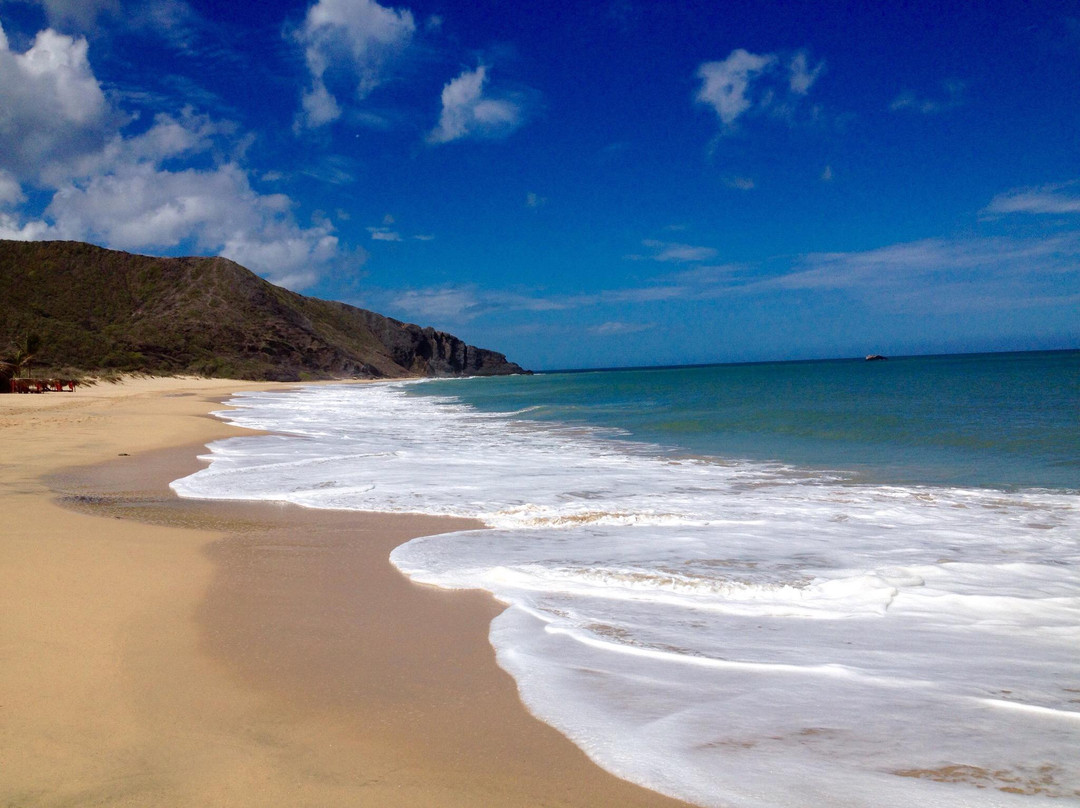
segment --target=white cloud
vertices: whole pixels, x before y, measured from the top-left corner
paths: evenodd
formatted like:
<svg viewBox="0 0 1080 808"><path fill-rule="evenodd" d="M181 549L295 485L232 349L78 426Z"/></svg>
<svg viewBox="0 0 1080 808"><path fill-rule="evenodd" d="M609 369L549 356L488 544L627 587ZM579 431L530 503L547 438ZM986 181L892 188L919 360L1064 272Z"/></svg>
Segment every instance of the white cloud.
<svg viewBox="0 0 1080 808"><path fill-rule="evenodd" d="M418 319L460 323L487 315L520 312L542 313L613 307L614 318L595 327L597 334L630 333L639 326L627 320L627 307L647 307L644 317L654 317L657 304L667 301L705 301L740 297L765 298L793 294L803 301L827 301L835 307L837 298L867 307L868 312L920 317L947 316L1041 308L1067 310L1080 302L1080 230L1046 236L940 238L893 244L870 250L769 258L752 264L703 265L696 262L712 249L654 241L644 243L671 260L678 272L654 279L652 284L578 294L545 294L466 287L447 287L378 293L379 300Z"/></svg>
<svg viewBox="0 0 1080 808"><path fill-rule="evenodd" d="M599 336L613 336L637 333L655 328L655 323L631 323L619 321L610 321L598 325L589 327L587 330L592 334Z"/></svg>
<svg viewBox="0 0 1080 808"><path fill-rule="evenodd" d="M94 76L87 57L88 47L86 40L69 37L48 29L39 32L30 48L22 54L10 51L5 34L0 27L0 168L20 180L54 182L69 175L73 162L100 149L114 124L113 117L99 83Z"/></svg>
<svg viewBox="0 0 1080 808"><path fill-rule="evenodd" d="M407 290L394 296L392 304L396 309L407 312L418 319L440 321L468 318L480 303L475 290L471 288L452 287L448 288L417 290Z"/></svg>
<svg viewBox="0 0 1080 808"><path fill-rule="evenodd" d="M298 228L291 220L278 218L269 221L264 229L237 233L225 242L220 254L268 278L274 283L291 289L300 290L312 285L319 277L326 266L334 263L341 258L340 244L326 223L306 229ZM353 257L354 261L362 262L364 254L358 251Z"/></svg>
<svg viewBox="0 0 1080 808"><path fill-rule="evenodd" d="M792 92L798 95L806 95L811 87L822 73L825 67L824 60L810 69L807 53L799 50L791 60L789 64L789 70L790 76L789 85Z"/></svg>
<svg viewBox="0 0 1080 808"><path fill-rule="evenodd" d="M1033 214L1071 214L1080 213L1080 196L1062 193L1063 189L1074 187L1076 183L1046 185L1033 188L1015 189L994 197L983 213L995 214L1026 213Z"/></svg>
<svg viewBox="0 0 1080 808"><path fill-rule="evenodd" d="M13 175L1 168L0 169L0 207L11 206L18 204L25 200L20 184Z"/></svg>
<svg viewBox="0 0 1080 808"><path fill-rule="evenodd" d="M524 122L525 112L521 99L508 94L493 95L484 92L487 81L487 66L481 65L473 71L466 70L445 85L441 94L442 108L438 125L427 136L428 143L439 144L466 138L499 138L507 136Z"/></svg>
<svg viewBox="0 0 1080 808"><path fill-rule="evenodd" d="M321 78L313 79L312 87L302 95L303 122L310 127L317 127L331 122L339 118L341 114L341 109L335 98L328 91Z"/></svg>
<svg viewBox="0 0 1080 808"><path fill-rule="evenodd" d="M308 11L303 25L296 33L296 39L305 48L305 58L311 79L310 87L302 97L303 113L297 123L316 128L337 119L342 113L340 95L347 94L359 101L365 98L386 79L386 70L408 47L417 28L412 13L406 9L385 8L372 0L318 0Z"/></svg>
<svg viewBox="0 0 1080 808"><path fill-rule="evenodd" d="M329 222L319 222L305 228L294 219L291 200L283 194L260 194L251 187L248 172L239 162L250 139L231 122L216 120L187 108L175 115L159 114L145 131L125 137L122 126L130 122L108 103L88 62L86 41L44 30L25 53L12 53L0 28L0 205L16 209L0 215L0 236L21 239L56 238L91 240L112 248L146 251L194 250L231 257L276 282L302 287L345 257ZM41 216L16 210L27 198L22 189L24 181L55 192ZM350 257L363 260L362 250Z"/></svg>
<svg viewBox="0 0 1080 808"><path fill-rule="evenodd" d="M371 235L371 239L379 241L400 242L403 240L400 233L388 227L383 226L381 227L368 227L367 229Z"/></svg>
<svg viewBox="0 0 1080 808"><path fill-rule="evenodd" d="M307 228L298 226L291 215L289 198L281 194L262 195L251 189L246 172L233 162L210 169L165 170L151 162L138 162L120 166L83 182L69 184L58 191L45 212L55 223L51 229L58 238L87 239L118 249L163 251L186 247L227 256L275 282L300 288L314 281L322 269L338 255L338 240L326 223Z"/></svg>
<svg viewBox="0 0 1080 808"><path fill-rule="evenodd" d="M792 272L765 280L751 282L726 290L754 293L788 290L804 293L842 292L888 311L951 314L965 312L1065 305L1080 297L1080 233L1066 233L1051 237L1023 238L1001 237L974 237L959 239L931 239L897 244L860 252L811 254L803 257Z"/></svg>
<svg viewBox="0 0 1080 808"><path fill-rule="evenodd" d="M755 55L743 49L736 49L724 61L703 63L696 74L703 82L695 100L713 108L725 126L730 126L754 104L747 96L751 83L776 63L776 55Z"/></svg>
<svg viewBox="0 0 1080 808"><path fill-rule="evenodd" d="M222 244L233 231L250 229L256 222L253 195L247 185L246 175L237 165L230 164L208 171L189 169L175 172L162 170L151 163L137 163L61 188L45 212L57 222L57 230L66 238L88 237L121 249L169 249L193 238L198 247L208 248Z"/></svg>
<svg viewBox="0 0 1080 808"><path fill-rule="evenodd" d="M491 312L504 313L510 311L544 312L559 311L595 304L599 299L596 295L540 297L511 291L483 289L473 285L467 285L374 292L375 306L381 310L403 312L404 316L418 320L448 323L461 323Z"/></svg>
<svg viewBox="0 0 1080 808"><path fill-rule="evenodd" d="M526 206L530 208L538 208L544 206L547 202L547 198L540 195L534 192L528 192L526 195Z"/></svg>
<svg viewBox="0 0 1080 808"><path fill-rule="evenodd" d="M903 91L890 105L890 110L914 112L925 114L934 114L950 110L959 106L963 103L963 93L966 85L958 79L949 79L941 83L944 93L935 98L921 97L911 91Z"/></svg>
<svg viewBox="0 0 1080 808"><path fill-rule="evenodd" d="M643 245L656 251L650 258L656 261L681 263L706 261L716 257L718 252L715 248L654 240L649 239L642 242Z"/></svg>
<svg viewBox="0 0 1080 808"><path fill-rule="evenodd" d="M384 308L407 312L410 317L426 320L440 320L444 322L463 322L494 312L501 314L512 311L543 313L613 305L647 305L692 295L693 290L679 285L655 285L651 286L601 290L594 293L544 296L503 290L484 289L474 286L448 286L423 289L376 293L379 302Z"/></svg>
<svg viewBox="0 0 1080 808"><path fill-rule="evenodd" d="M963 248L962 244L941 239L930 239L916 242L904 243L858 252L844 253L816 253L805 256L801 261L803 268L778 277L760 282L759 286L790 289L839 289L859 287L889 285L929 273L944 271L968 270L979 266L984 255Z"/></svg>
<svg viewBox="0 0 1080 808"><path fill-rule="evenodd" d="M383 218L381 224L377 226L369 226L365 229L369 232L371 240L386 242L402 243L407 240L428 241L434 240L434 236L426 234L403 235L400 228L396 226L397 222L393 214L386 214Z"/></svg>
<svg viewBox="0 0 1080 808"><path fill-rule="evenodd" d="M326 223L304 228L295 223L289 198L282 194L260 194L251 188L247 172L235 161L200 168L164 169L163 161L221 151L218 141L235 133L235 127L185 110L179 118L159 114L150 130L128 139L116 134L98 154L85 156L80 164L86 173L61 184L46 209L44 220L21 224L11 215L0 221L0 231L13 238L59 238L95 241L111 248L144 251L168 251L180 248L227 255L275 282L301 287L314 281L319 273L341 257L337 238Z"/></svg>
<svg viewBox="0 0 1080 808"><path fill-rule="evenodd" d="M39 220L22 223L15 215L0 212L0 239L23 241L30 241L48 238L50 234L50 228L48 223Z"/></svg>
<svg viewBox="0 0 1080 808"><path fill-rule="evenodd" d="M791 121L800 99L806 95L825 69L824 60L811 67L809 57L805 50L799 51L785 62L779 54L754 54L742 49L736 49L723 61L703 63L698 69L697 76L703 82L696 96L696 102L712 107L726 130L732 130L739 118L754 110L767 110L777 119Z"/></svg>
<svg viewBox="0 0 1080 808"><path fill-rule="evenodd" d="M176 117L166 113L156 114L152 127L141 134L125 138L118 136L114 137L95 160L84 161L88 173L92 173L98 166L109 167L127 162L140 161L159 162L170 159L201 154L215 150L221 150L220 144L224 142L234 142L239 128L230 121L217 121L190 108L184 108Z"/></svg>

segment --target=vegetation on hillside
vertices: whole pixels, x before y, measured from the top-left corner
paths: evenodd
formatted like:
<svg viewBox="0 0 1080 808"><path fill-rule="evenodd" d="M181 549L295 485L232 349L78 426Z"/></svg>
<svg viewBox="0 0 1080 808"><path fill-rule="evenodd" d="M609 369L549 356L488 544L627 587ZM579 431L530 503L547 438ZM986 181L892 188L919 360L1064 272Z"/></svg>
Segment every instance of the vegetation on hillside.
<svg viewBox="0 0 1080 808"><path fill-rule="evenodd" d="M0 240L0 346L18 343L33 334L39 343L20 347L36 349L35 365L58 375L117 371L288 380L337 377L397 377L411 375L497 374L522 371L500 354L468 346L450 335L398 321L345 304L309 298L273 285L225 258L156 258L110 250L78 242L20 242Z"/></svg>

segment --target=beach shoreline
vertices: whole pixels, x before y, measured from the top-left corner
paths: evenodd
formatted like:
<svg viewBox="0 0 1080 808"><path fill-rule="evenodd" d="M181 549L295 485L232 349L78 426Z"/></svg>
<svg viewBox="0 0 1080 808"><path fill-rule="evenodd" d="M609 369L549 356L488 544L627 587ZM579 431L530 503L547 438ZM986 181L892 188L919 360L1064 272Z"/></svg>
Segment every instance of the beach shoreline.
<svg viewBox="0 0 1080 808"><path fill-rule="evenodd" d="M0 399L0 429L6 456L0 474L6 525L0 556L6 586L0 591L3 713L0 729L0 802L15 805L91 804L218 805L682 805L605 773L568 740L527 713L509 676L496 666L486 626L501 607L484 592L449 592L412 584L388 564L389 549L412 537L471 526L466 520L309 510L280 504L179 501L166 487L169 481L197 469L202 444L219 438L250 434L208 415L234 390L287 389L288 385L200 379L140 379L64 393Z"/></svg>

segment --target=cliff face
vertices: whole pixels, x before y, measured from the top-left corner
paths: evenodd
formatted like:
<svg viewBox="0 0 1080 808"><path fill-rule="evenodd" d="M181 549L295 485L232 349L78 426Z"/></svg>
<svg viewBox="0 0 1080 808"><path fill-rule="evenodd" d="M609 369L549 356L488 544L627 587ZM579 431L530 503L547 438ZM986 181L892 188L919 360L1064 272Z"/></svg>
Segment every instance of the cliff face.
<svg viewBox="0 0 1080 808"><path fill-rule="evenodd" d="M417 375L431 376L488 375L522 372L521 367L509 362L503 354L469 345L451 334L398 321L366 310L354 309L374 336L387 348L394 363Z"/></svg>
<svg viewBox="0 0 1080 808"><path fill-rule="evenodd" d="M156 258L119 252L77 242L17 242L0 240L0 349L29 332L42 336L42 347L36 365L91 371L107 369L161 373L191 373L239 378L291 380L335 377L392 378L407 376L501 375L525 372L500 353L470 346L453 335L406 323L342 303L306 297L272 285L234 262L221 258Z"/></svg>

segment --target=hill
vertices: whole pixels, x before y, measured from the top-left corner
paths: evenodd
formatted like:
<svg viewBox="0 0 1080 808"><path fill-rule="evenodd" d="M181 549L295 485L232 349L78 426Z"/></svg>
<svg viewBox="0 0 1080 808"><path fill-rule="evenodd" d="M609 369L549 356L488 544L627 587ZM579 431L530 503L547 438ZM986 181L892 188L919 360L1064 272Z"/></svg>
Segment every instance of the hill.
<svg viewBox="0 0 1080 808"><path fill-rule="evenodd" d="M158 258L110 250L75 241L23 242L0 240L0 350L32 333L42 338L35 365L68 372L132 371L288 381L334 377L389 378L412 376L497 375L524 372L501 354L467 345L454 335L402 322L346 304L307 297L276 286L225 258Z"/></svg>

